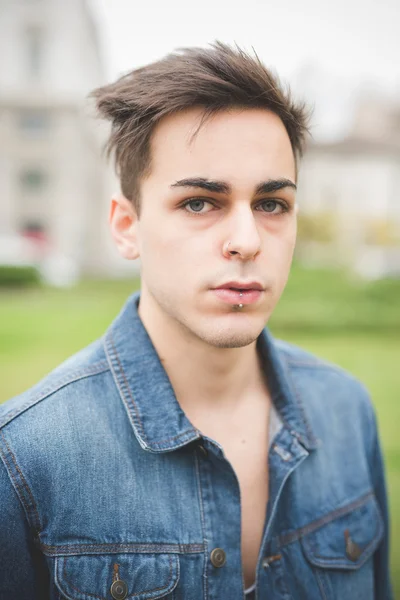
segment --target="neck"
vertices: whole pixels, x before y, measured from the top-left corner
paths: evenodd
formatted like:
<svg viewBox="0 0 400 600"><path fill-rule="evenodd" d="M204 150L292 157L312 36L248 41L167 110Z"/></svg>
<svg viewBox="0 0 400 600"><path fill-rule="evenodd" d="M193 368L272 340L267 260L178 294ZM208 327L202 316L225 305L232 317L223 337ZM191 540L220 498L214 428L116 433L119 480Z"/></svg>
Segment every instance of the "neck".
<svg viewBox="0 0 400 600"><path fill-rule="evenodd" d="M184 412L191 415L210 410L216 415L224 415L240 409L244 403L248 402L249 397L255 397L260 395L261 390L265 390L265 383L255 341L247 346L238 348L223 348L212 346L192 333L174 319L165 314L157 304L142 293L138 312L172 384L176 396Z"/></svg>

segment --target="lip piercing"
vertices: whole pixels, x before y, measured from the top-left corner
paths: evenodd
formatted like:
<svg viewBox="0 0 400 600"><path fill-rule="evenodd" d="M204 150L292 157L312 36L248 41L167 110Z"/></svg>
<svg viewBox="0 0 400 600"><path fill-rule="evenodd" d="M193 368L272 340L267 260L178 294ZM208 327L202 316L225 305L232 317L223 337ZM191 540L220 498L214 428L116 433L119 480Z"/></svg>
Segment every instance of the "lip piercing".
<svg viewBox="0 0 400 600"><path fill-rule="evenodd" d="M242 309L244 305L241 303L237 305L232 306L235 308L238 309ZM243 293L241 292L239 293L240 297L243 297Z"/></svg>

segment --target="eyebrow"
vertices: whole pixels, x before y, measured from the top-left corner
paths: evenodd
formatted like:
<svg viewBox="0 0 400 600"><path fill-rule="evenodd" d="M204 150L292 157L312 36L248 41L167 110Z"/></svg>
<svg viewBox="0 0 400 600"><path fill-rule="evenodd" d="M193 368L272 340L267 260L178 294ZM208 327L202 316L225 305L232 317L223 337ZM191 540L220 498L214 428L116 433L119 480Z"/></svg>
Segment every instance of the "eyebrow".
<svg viewBox="0 0 400 600"><path fill-rule="evenodd" d="M228 194L232 192L232 187L224 181L210 180L206 178L198 177L193 178L187 178L177 181L169 187L173 188L177 187L192 188L200 188L211 192ZM291 180L284 178L280 178L278 179L270 179L257 185L255 189L256 194L263 194L273 192L288 187L292 188L296 190L297 186Z"/></svg>

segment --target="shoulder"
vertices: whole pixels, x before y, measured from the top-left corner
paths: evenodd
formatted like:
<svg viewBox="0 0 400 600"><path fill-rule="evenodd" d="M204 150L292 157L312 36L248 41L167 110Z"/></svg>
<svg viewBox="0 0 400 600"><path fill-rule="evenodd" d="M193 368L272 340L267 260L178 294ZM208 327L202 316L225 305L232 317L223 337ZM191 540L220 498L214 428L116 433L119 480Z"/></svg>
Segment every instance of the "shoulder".
<svg viewBox="0 0 400 600"><path fill-rule="evenodd" d="M73 388L78 386L81 381L80 390L84 386L91 387L90 380L109 371L108 363L103 349L102 338L89 345L68 358L32 387L0 405L0 431L7 425L15 420L21 415L31 411L45 401L49 404L55 404L62 396L73 394ZM45 407L50 410L49 406Z"/></svg>
<svg viewBox="0 0 400 600"><path fill-rule="evenodd" d="M307 404L314 410L330 411L339 409L349 417L351 413L358 416L363 415L367 421L374 420L374 408L367 388L360 380L348 371L337 365L323 359L295 345L275 338L274 344L280 358L286 369L287 374L295 390L297 396L301 397L303 404Z"/></svg>
<svg viewBox="0 0 400 600"><path fill-rule="evenodd" d="M40 504L44 502L57 473L69 473L73 464L82 465L92 444L91 423L102 410L100 404L103 398L102 393L112 389L113 383L101 340L97 340L66 360L30 389L0 405L0 463L3 463L3 475L0 479L0 496L8 492L8 488L12 485L26 514L31 527L36 531L41 531L43 526ZM20 510L10 498L15 510Z"/></svg>
<svg viewBox="0 0 400 600"><path fill-rule="evenodd" d="M348 371L333 363L323 359L308 351L296 345L280 339L274 339L274 345L281 359L291 371L308 372L313 375L321 377L321 379L334 377L343 381L350 385L358 386L365 389L362 383L353 375Z"/></svg>

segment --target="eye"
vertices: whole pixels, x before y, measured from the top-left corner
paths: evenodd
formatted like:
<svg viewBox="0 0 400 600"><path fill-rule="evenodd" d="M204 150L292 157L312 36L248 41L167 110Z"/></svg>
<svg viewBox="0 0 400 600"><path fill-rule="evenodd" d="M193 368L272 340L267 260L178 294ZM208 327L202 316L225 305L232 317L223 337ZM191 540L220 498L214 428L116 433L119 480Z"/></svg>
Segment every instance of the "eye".
<svg viewBox="0 0 400 600"><path fill-rule="evenodd" d="M183 208L188 212L193 214L198 213L203 214L210 211L203 211L202 209L207 205L211 208L212 206L210 202L200 198L195 198L189 200L182 205L182 209Z"/></svg>
<svg viewBox="0 0 400 600"><path fill-rule="evenodd" d="M272 200L266 200L262 202L258 205L258 207L262 207L262 212L272 213L279 214L283 212L287 211L287 207L281 202L276 200L270 199Z"/></svg>

